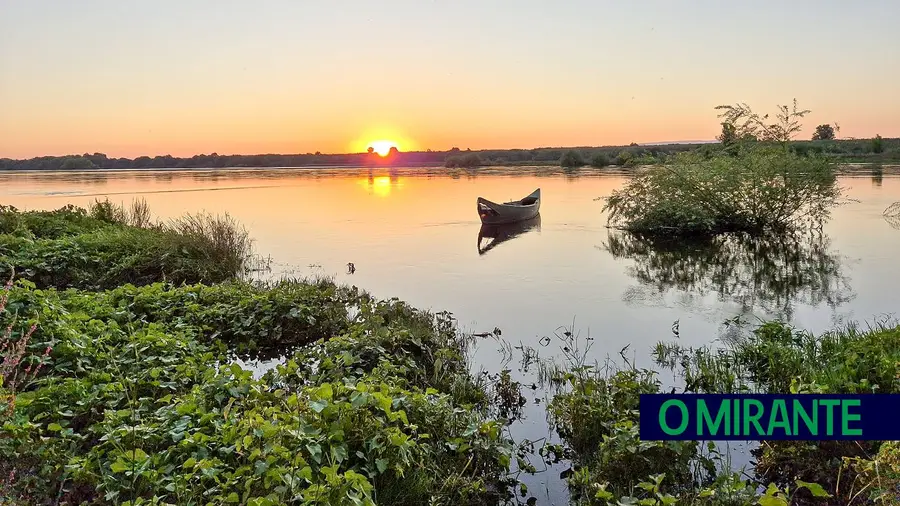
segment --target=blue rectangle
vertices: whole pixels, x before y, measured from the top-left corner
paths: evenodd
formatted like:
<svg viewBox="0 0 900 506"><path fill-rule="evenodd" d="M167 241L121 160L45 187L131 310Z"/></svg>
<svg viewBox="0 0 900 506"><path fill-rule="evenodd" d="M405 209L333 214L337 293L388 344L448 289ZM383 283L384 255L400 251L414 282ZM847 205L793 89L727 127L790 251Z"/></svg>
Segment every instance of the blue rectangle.
<svg viewBox="0 0 900 506"><path fill-rule="evenodd" d="M900 395L890 394L794 394L645 394L640 396L640 439L645 440L705 440L709 441L786 440L900 440ZM682 417L687 414L687 423Z"/></svg>

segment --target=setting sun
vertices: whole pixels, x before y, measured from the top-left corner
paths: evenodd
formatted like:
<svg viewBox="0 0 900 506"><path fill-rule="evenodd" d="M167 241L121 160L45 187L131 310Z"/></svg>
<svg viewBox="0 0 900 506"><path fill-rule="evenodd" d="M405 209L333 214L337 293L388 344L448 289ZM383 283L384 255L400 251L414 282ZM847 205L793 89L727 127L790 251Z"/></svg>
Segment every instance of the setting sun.
<svg viewBox="0 0 900 506"><path fill-rule="evenodd" d="M398 145L394 141L384 140L377 140L379 141L374 141L368 144L373 150L373 151L382 157L387 155L392 147L399 149Z"/></svg>

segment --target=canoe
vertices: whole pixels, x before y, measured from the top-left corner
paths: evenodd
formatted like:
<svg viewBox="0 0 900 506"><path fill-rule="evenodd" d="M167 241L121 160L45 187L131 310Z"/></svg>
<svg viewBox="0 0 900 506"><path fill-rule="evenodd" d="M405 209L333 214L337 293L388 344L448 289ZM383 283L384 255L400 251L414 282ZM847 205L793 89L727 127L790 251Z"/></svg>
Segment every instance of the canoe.
<svg viewBox="0 0 900 506"><path fill-rule="evenodd" d="M520 200L507 202L502 204L493 202L481 197L477 197L477 207L482 224L503 224L514 223L531 219L538 215L540 207L541 192L539 188L526 197Z"/></svg>
<svg viewBox="0 0 900 506"><path fill-rule="evenodd" d="M540 215L531 219L511 224L493 225L483 224L478 235L478 249L479 255L483 255L500 244L520 236L533 230L540 231L541 221Z"/></svg>

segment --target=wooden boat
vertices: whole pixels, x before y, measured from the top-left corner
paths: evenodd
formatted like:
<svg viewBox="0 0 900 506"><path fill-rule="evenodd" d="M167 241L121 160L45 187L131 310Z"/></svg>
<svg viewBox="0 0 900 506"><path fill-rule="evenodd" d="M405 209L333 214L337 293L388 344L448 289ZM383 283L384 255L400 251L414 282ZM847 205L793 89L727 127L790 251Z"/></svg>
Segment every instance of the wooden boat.
<svg viewBox="0 0 900 506"><path fill-rule="evenodd" d="M540 231L541 221L540 215L531 219L511 224L493 225L483 224L479 230L478 239L478 249L479 255L483 255L500 244L515 238L521 235L535 230ZM483 241L486 244L482 245Z"/></svg>
<svg viewBox="0 0 900 506"><path fill-rule="evenodd" d="M538 215L540 207L541 192L539 188L526 197L518 201L512 201L500 204L487 200L482 197L478 197L477 201L478 213L483 224L505 224L514 223L531 219Z"/></svg>

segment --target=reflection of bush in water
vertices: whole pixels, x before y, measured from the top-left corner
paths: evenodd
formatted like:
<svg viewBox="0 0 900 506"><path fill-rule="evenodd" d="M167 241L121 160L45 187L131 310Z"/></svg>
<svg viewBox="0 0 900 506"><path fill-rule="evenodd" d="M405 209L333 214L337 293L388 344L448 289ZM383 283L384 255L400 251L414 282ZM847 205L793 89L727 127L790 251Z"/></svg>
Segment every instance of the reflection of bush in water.
<svg viewBox="0 0 900 506"><path fill-rule="evenodd" d="M830 240L823 234L812 232L780 236L770 235L755 237L745 234L724 234L702 241L682 241L655 239L628 233L612 231L604 247L617 259L628 259L635 262L628 272L642 284L654 287L660 292L675 289L702 296L715 291L721 300L732 300L750 309L758 307L770 312L790 314L793 303L816 305L824 302L833 308L849 300L851 296L847 277L843 274L840 256L830 250Z"/></svg>
<svg viewBox="0 0 900 506"><path fill-rule="evenodd" d="M891 227L895 229L900 230L900 201L894 202L891 206L887 207L883 213L885 219Z"/></svg>

